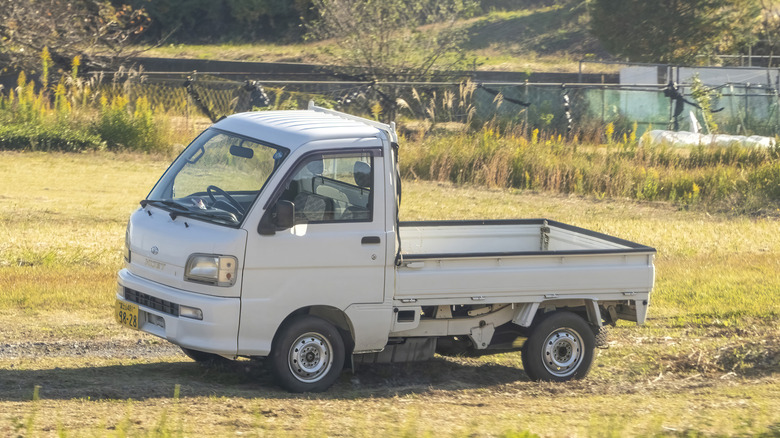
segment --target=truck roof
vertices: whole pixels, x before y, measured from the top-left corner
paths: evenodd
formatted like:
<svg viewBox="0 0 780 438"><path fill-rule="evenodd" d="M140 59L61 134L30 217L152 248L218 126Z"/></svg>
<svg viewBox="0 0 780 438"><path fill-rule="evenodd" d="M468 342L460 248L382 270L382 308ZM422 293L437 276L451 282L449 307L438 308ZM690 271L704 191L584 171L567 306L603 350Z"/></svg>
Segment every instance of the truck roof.
<svg viewBox="0 0 780 438"><path fill-rule="evenodd" d="M316 106L310 103L308 110L277 111L262 111L241 113L232 115L216 123L213 127L233 132L267 142L293 150L311 141L332 139L380 137L382 132L386 132L390 141L397 141L394 123L389 125Z"/></svg>

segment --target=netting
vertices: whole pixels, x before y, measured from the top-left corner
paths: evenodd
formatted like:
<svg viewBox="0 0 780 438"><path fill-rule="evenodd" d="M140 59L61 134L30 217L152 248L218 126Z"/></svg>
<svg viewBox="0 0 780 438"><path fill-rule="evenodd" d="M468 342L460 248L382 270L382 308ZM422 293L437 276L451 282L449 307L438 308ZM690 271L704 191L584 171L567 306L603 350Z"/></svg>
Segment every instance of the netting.
<svg viewBox="0 0 780 438"><path fill-rule="evenodd" d="M305 108L309 100L348 112L375 118L425 122L429 125L483 123L493 122L523 124L529 127L565 134L587 133L605 129L604 125L612 123L617 133L635 130L638 136L648 129L670 129L691 130L694 116L704 130L716 128L704 123L703 111L690 96L690 87L679 90L687 103L679 103L665 94L662 86L627 86L588 84L573 84L495 83L491 84L459 83L391 83L307 81L269 81L257 84L264 97L259 98L257 88L248 87L248 82L227 79L214 75L199 75L188 79L196 95L214 118L255 109L292 109ZM780 115L777 90L768 86L735 84L710 89L712 119L719 131L734 134L777 135L780 129ZM202 115L203 111L193 100L193 93L184 88L188 78L182 75L148 74L143 78L123 87L133 97L146 97L154 108L189 116Z"/></svg>

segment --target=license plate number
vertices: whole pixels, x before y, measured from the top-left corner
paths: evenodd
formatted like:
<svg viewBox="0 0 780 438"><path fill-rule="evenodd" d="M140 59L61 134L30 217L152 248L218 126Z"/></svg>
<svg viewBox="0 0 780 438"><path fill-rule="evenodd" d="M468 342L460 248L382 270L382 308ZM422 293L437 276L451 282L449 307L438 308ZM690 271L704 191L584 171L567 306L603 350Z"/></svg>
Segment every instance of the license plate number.
<svg viewBox="0 0 780 438"><path fill-rule="evenodd" d="M117 322L121 324L137 330L138 328L138 306L133 304L116 300L115 314Z"/></svg>

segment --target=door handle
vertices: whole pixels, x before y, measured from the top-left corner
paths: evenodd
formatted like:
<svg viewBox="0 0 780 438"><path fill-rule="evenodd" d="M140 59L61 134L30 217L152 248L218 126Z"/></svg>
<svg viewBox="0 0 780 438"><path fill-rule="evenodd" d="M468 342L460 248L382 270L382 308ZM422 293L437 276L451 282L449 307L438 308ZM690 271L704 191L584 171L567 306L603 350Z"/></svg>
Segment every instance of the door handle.
<svg viewBox="0 0 780 438"><path fill-rule="evenodd" d="M379 236L364 236L361 240L361 244L380 244L381 240Z"/></svg>

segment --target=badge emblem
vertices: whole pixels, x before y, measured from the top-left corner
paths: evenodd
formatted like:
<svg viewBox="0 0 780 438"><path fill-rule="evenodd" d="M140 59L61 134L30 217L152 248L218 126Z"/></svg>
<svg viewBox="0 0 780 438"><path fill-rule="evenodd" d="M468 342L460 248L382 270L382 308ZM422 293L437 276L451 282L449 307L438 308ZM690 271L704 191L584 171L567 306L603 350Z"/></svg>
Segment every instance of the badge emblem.
<svg viewBox="0 0 780 438"><path fill-rule="evenodd" d="M153 255L157 255L159 252L159 251L158 247L154 246L151 248L151 252Z"/></svg>

